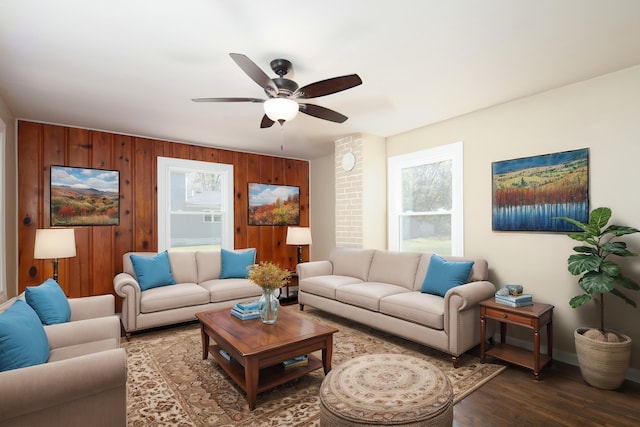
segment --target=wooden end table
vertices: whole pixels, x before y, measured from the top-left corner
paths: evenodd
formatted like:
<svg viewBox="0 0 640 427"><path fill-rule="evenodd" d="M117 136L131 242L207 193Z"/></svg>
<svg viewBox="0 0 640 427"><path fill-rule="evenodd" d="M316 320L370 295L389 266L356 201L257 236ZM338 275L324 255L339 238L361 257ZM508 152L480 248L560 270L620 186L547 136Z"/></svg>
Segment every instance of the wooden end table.
<svg viewBox="0 0 640 427"><path fill-rule="evenodd" d="M297 302L297 289L295 294L290 294L290 287L298 287L298 276L296 272L292 270L290 280L284 287L285 291L284 293L281 287L280 294L279 298L281 302L288 304L290 303L293 304Z"/></svg>
<svg viewBox="0 0 640 427"><path fill-rule="evenodd" d="M485 356L488 355L526 368L533 369L535 380L539 380L540 369L552 363L553 335L552 325L553 321L553 305L538 303L528 306L516 308L496 303L494 297L480 302L481 339L480 352L481 363L485 363ZM533 330L534 336L533 352L517 347L506 344L507 324L525 327ZM492 319L500 322L500 343L494 345L486 350L486 319ZM540 354L540 328L546 325L547 335L547 355Z"/></svg>
<svg viewBox="0 0 640 427"><path fill-rule="evenodd" d="M276 323L271 325L263 324L261 319L241 320L230 314L230 308L196 314L201 326L203 360L210 354L235 383L247 393L247 400L250 410L255 409L257 394L300 377L323 366L325 375L331 370L331 363L334 333L339 331L335 328L316 323L301 316L281 310ZM283 361L305 354L308 355L308 365L285 369L282 365ZM322 353L322 361L310 354L319 349ZM221 348L232 357L229 361L220 353ZM216 343L210 346L210 338Z"/></svg>

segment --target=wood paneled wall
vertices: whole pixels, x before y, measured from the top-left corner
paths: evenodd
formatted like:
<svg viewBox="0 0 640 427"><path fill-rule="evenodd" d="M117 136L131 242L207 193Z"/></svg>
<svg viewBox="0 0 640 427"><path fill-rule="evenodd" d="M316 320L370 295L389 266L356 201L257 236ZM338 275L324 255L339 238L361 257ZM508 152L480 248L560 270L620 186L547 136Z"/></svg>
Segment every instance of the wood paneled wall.
<svg viewBox="0 0 640 427"><path fill-rule="evenodd" d="M113 277L122 270L122 255L129 251L157 251L157 156L233 164L235 201L234 248L256 247L258 261L268 260L294 270L297 258L297 247L285 245L287 226L248 226L248 182L300 186L301 226L309 226L309 162L185 144L19 120L18 125L18 208L19 292L31 285L37 285L53 275L52 261L33 259L36 228L50 228L50 166L55 165L118 170L120 174L120 223L116 226L84 226L75 228L77 257L59 260L59 283L69 297L77 297L113 293ZM303 256L308 259L308 251Z"/></svg>

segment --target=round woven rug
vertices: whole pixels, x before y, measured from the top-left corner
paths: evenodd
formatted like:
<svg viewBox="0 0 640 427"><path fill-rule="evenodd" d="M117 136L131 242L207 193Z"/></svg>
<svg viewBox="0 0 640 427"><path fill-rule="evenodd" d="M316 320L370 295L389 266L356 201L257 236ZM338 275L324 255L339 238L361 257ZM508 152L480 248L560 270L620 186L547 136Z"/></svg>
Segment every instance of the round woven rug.
<svg viewBox="0 0 640 427"><path fill-rule="evenodd" d="M453 391L449 379L441 369L423 359L399 354L373 354L356 357L336 367L325 377L320 389L321 408L328 425L450 425L453 414Z"/></svg>

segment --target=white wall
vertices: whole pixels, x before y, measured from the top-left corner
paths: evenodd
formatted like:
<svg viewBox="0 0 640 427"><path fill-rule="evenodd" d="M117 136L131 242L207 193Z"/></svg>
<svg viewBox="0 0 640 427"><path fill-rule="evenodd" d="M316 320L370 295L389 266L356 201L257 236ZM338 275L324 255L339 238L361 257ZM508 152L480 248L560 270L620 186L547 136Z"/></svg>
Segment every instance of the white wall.
<svg viewBox="0 0 640 427"><path fill-rule="evenodd" d="M335 221L335 169L334 154L315 159L310 162L310 225L312 236L312 244L310 247L310 260L327 260L332 248L336 247L335 230L336 226Z"/></svg>
<svg viewBox="0 0 640 427"><path fill-rule="evenodd" d="M0 269L0 274L4 276L4 280L7 287L7 297L15 296L17 292L17 234L16 205L17 201L16 192L17 173L16 160L16 141L15 118L7 106L2 98L0 98L0 119L6 124L5 133L4 164L0 165L0 172L3 176L4 191L5 203L4 219L5 221L4 234L0 236L0 256L4 257L4 269ZM4 297L0 295L0 303ZM3 215L0 215L0 220L2 220Z"/></svg>
<svg viewBox="0 0 640 427"><path fill-rule="evenodd" d="M491 228L491 162L589 147L590 181L590 207L607 206L613 209L612 223L640 227L640 198L636 187L640 180L640 65L632 68L483 110L387 139L387 155L392 156L464 140L465 242L465 255L485 258L489 261L491 280L499 287L512 283L519 283L539 301L554 305L554 356L573 363L575 359L573 331L578 326L597 326L597 311L592 308L571 309L568 304L570 297L579 293L575 278L566 271L566 260L576 243L563 234L514 232L494 232ZM606 300L608 327L630 335L634 341L632 352L633 376L640 370L640 329L636 326L640 318L640 311L610 297ZM640 259L635 259L630 276L640 283ZM630 236L627 241L636 252L640 252L640 236ZM640 304L640 293L630 293L632 297ZM521 333L516 333L516 337L532 341Z"/></svg>
<svg viewBox="0 0 640 427"><path fill-rule="evenodd" d="M363 248L380 248L384 249L388 247L387 238L387 214L386 209L380 209L380 204L385 205L387 198L386 171L387 163L385 138L368 135L362 135L363 145L363 192L362 205L363 243Z"/></svg>

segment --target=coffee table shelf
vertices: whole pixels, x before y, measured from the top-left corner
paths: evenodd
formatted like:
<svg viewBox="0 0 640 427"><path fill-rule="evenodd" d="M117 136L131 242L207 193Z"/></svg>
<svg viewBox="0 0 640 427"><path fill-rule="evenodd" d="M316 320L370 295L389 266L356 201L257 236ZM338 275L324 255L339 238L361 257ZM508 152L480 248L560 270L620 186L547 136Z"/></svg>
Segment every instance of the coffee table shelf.
<svg viewBox="0 0 640 427"><path fill-rule="evenodd" d="M308 358L308 364L305 366L298 366L291 368L284 368L280 363L261 369L259 373L259 380L257 388L258 393L286 383L303 376L312 371L319 369L323 367L322 361L309 353ZM216 344L209 346L209 353L229 376L233 379L234 382L247 392L244 366L237 360L233 358L229 361L220 354L221 347Z"/></svg>

